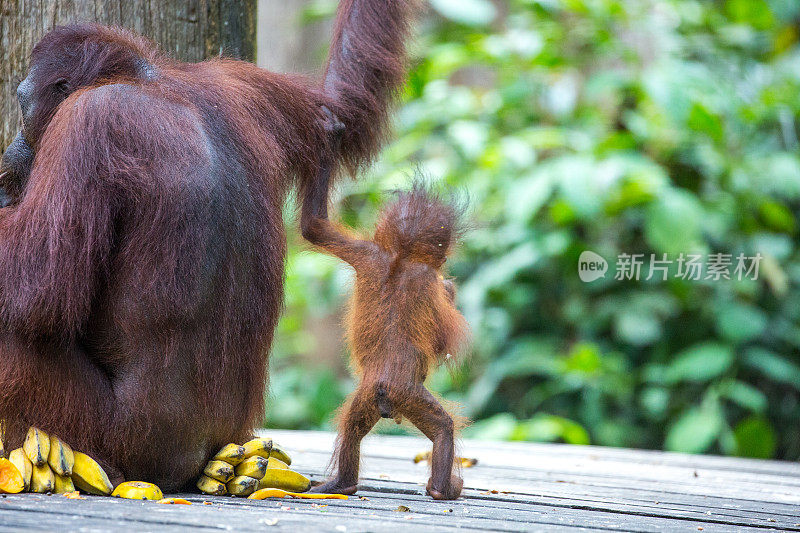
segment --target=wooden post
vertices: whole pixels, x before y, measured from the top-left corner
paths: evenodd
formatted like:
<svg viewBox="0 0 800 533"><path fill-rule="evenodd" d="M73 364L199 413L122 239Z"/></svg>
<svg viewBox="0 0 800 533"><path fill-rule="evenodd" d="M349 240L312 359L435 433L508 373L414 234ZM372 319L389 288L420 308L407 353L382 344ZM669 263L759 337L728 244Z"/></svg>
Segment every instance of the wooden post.
<svg viewBox="0 0 800 533"><path fill-rule="evenodd" d="M256 0L83 0L0 0L0 152L6 147L19 129L19 109L15 95L17 85L27 74L30 52L43 34L57 25L89 21L121 26L143 34L154 41L171 56L184 61L196 61L222 54L251 61L256 59Z"/></svg>
<svg viewBox="0 0 800 533"><path fill-rule="evenodd" d="M274 72L318 72L324 61L331 34L331 20L323 22L305 23L302 19L303 10L312 4L312 0L258 0L258 65Z"/></svg>

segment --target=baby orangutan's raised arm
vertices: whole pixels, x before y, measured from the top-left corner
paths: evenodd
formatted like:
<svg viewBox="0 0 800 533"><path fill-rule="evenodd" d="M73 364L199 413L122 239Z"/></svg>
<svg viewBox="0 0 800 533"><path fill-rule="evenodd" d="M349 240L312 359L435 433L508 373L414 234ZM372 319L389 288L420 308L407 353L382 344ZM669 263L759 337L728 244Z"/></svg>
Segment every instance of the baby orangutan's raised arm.
<svg viewBox="0 0 800 533"><path fill-rule="evenodd" d="M455 354L468 335L466 323L454 305L455 285L442 277L441 270L455 240L458 211L452 206L442 203L419 185L403 194L383 212L371 242L348 237L327 220L326 197L304 198L302 227L304 236L313 243L353 265L356 270L356 280L347 327L351 353L360 381L358 388L349 398L341 414L335 461L337 471L333 478L313 491L352 494L357 491L360 442L381 417L400 421L404 416L433 442L432 471L427 487L428 494L437 499L455 499L460 495L464 481L453 473L455 428L453 419L423 384L429 370L443 360L446 354Z"/></svg>
<svg viewBox="0 0 800 533"><path fill-rule="evenodd" d="M305 239L329 253L336 256L355 267L374 253L374 243L353 238L328 220L328 201L331 177L333 170L332 157L329 157L318 177L315 187L306 187L301 193L302 197L301 220L301 232ZM343 128L342 124L338 120L328 109L323 107L324 112L327 118L325 128L328 133L331 144L332 153L338 150Z"/></svg>

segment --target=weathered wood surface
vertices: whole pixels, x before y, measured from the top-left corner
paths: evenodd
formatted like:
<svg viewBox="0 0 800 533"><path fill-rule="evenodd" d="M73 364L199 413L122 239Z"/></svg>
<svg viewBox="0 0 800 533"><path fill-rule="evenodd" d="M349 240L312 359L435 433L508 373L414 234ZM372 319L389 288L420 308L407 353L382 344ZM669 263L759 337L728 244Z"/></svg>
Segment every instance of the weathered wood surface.
<svg viewBox="0 0 800 533"><path fill-rule="evenodd" d="M43 34L57 25L79 21L118 25L138 32L150 38L172 56L185 61L198 61L221 53L254 61L256 53L256 0L0 0L0 150L4 149L18 131L19 111L15 96L16 86L27 74L30 51Z"/></svg>
<svg viewBox="0 0 800 533"><path fill-rule="evenodd" d="M10 495L0 498L0 531L38 530L79 531L133 530L138 531L230 530L235 531L323 531L340 532L373 531L525 531L555 529L607 531L700 531L709 532L783 530L800 531L800 464L561 445L464 441L461 447L462 455L478 458L478 466L463 471L466 489L462 498L454 502L436 502L424 495L427 467L411 462L414 455L429 448L425 439L406 437L369 437L363 445L362 478L359 495L346 501L280 500L253 501L228 497L184 496L195 503L191 506L168 505L94 497L74 501L55 495ZM266 431L292 454L294 468L316 479L323 479L333 442L332 433ZM397 511L402 504L411 511Z"/></svg>

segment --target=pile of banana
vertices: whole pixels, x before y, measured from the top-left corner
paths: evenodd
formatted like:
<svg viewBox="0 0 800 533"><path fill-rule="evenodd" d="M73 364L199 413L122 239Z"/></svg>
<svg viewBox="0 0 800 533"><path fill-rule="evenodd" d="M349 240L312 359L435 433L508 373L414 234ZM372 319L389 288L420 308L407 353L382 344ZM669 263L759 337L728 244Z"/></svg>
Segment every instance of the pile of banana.
<svg viewBox="0 0 800 533"><path fill-rule="evenodd" d="M261 489L279 489L295 494L307 491L311 485L308 478L290 469L291 459L284 451L269 438L255 438L241 445L229 444L223 447L206 466L202 475L197 483L197 487L204 493L211 495L220 495L249 496Z"/></svg>
<svg viewBox="0 0 800 533"><path fill-rule="evenodd" d="M151 483L136 481L127 481L113 487L107 475L97 462L86 454L74 451L56 436L49 436L38 428L30 428L22 447L14 450L5 459L0 426L0 493L19 493L25 491L41 493L61 493L77 498L80 490L89 494L143 500L156 500L160 503L191 504L185 499L164 497L159 487ZM309 479L289 468L292 459L270 439L256 438L241 445L227 444L207 464L196 486L203 492L210 495L231 495L260 499L277 497L312 498L348 498L342 495L304 494L311 486Z"/></svg>
<svg viewBox="0 0 800 533"><path fill-rule="evenodd" d="M113 488L107 475L96 461L84 453L74 451L57 437L51 436L36 428L30 428L22 447L11 451L6 460L0 438L0 493L17 493L25 491L41 493L72 493L78 490L97 495L108 495L112 493Z"/></svg>

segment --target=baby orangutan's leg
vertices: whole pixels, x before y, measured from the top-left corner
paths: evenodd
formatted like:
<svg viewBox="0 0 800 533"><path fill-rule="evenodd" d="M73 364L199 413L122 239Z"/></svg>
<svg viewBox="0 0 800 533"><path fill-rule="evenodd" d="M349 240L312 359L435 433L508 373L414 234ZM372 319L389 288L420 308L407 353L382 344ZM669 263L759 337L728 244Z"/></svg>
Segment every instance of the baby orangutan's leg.
<svg viewBox="0 0 800 533"><path fill-rule="evenodd" d="M462 478L453 474L453 469L455 452L454 439L454 423L452 418L436 399L423 385L419 385L412 396L404 399L403 404L403 414L424 434L432 441L433 445L431 460L431 476L427 485L427 493L436 500L448 500L457 499L461 493L463 482Z"/></svg>
<svg viewBox="0 0 800 533"><path fill-rule="evenodd" d="M349 399L342 416L335 455L336 474L331 480L319 486L312 488L311 491L321 493L355 494L357 490L360 455L360 442L378 421L380 417L375 405L373 390L367 391L365 387L359 387Z"/></svg>

